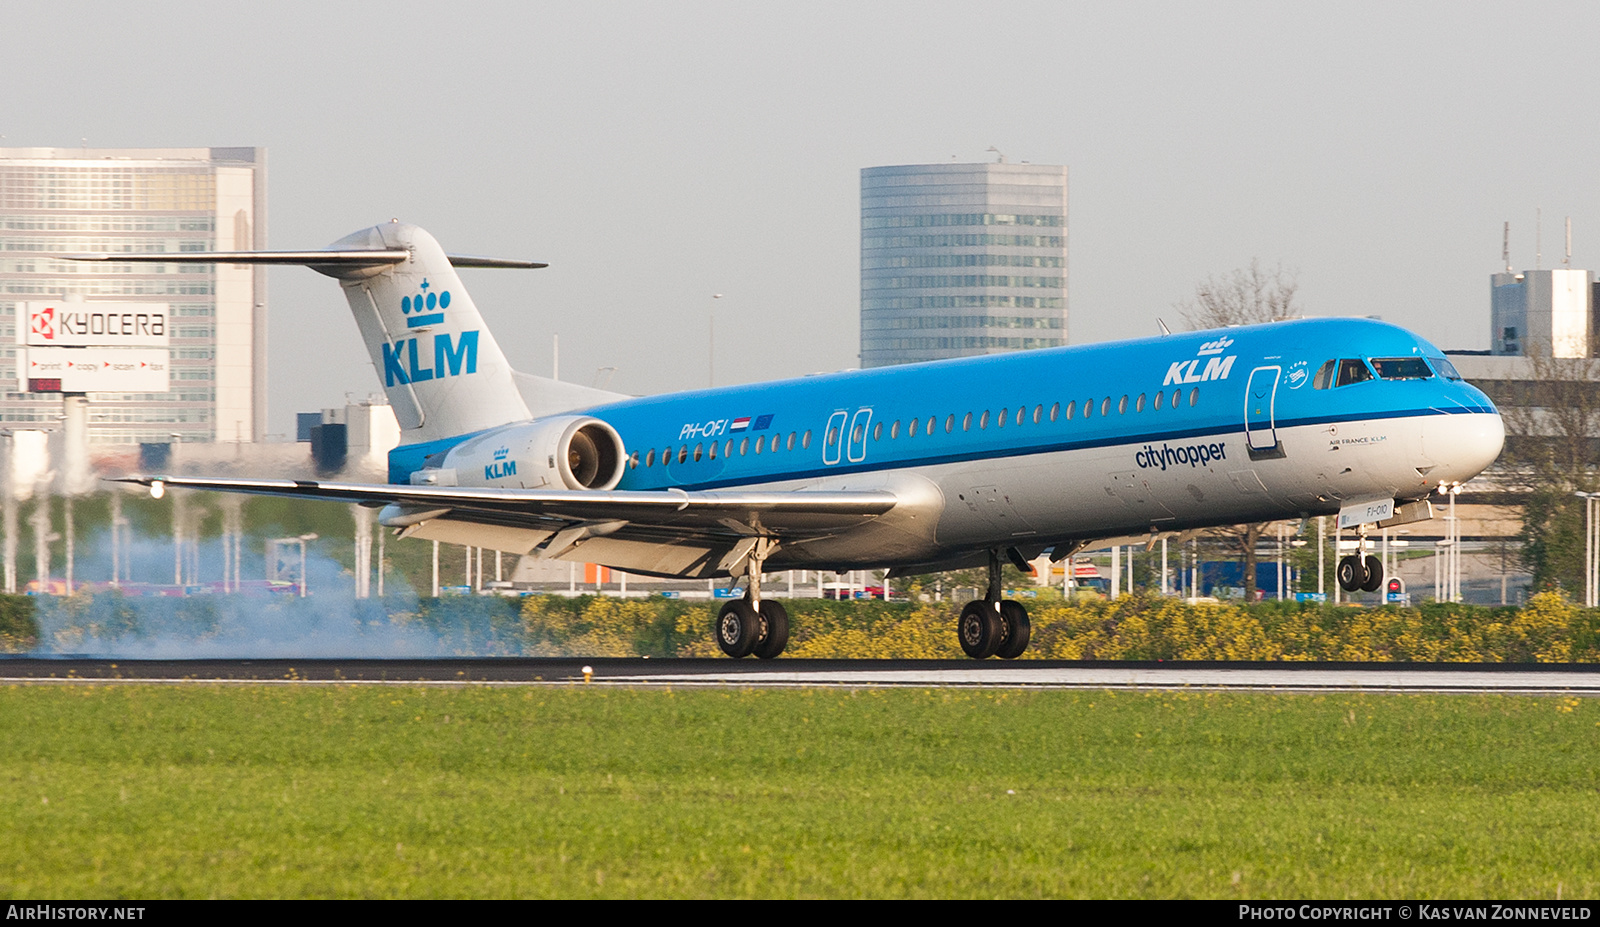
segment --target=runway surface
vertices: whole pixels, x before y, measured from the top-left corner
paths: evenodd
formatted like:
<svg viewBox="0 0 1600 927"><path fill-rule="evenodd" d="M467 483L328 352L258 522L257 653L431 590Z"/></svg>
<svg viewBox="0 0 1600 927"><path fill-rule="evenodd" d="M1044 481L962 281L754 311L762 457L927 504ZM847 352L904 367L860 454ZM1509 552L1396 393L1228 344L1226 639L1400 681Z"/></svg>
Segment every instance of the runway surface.
<svg viewBox="0 0 1600 927"><path fill-rule="evenodd" d="M569 685L590 684L637 686L917 687L936 686L1031 688L1199 689L1297 691L1482 692L1600 696L1600 665L1280 663L1041 661L776 660L560 658L173 660L116 660L70 657L0 657L0 684L155 683L467 685Z"/></svg>

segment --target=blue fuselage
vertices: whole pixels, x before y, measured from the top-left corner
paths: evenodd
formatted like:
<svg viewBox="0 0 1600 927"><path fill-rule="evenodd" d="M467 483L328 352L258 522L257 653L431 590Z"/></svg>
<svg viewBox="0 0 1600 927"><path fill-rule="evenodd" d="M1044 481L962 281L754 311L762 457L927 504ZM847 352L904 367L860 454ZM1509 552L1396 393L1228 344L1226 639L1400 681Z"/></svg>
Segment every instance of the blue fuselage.
<svg viewBox="0 0 1600 927"><path fill-rule="evenodd" d="M842 373L644 398L582 410L614 427L623 440L629 460L618 490L713 489L732 487L885 488L938 496L935 528L888 560L931 561L962 548L1027 540L1040 547L1064 540L1182 529L1339 511L1342 503L1361 497L1422 498L1441 483L1470 479L1497 457L1504 436L1498 413L1484 393L1458 378L1435 346L1400 327L1366 319L1316 319ZM451 442L399 447L391 454L391 480L401 481Z"/></svg>

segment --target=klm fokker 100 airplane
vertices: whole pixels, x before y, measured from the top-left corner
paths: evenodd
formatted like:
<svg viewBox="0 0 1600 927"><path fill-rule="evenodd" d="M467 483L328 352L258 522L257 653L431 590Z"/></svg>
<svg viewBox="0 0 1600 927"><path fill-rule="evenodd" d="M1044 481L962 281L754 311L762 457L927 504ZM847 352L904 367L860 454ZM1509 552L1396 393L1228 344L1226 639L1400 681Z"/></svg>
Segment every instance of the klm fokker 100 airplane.
<svg viewBox="0 0 1600 927"><path fill-rule="evenodd" d="M745 597L723 605L712 632L728 656L776 657L788 641L784 607L761 593L763 570L890 568L895 575L987 565L988 595L964 606L956 627L961 646L973 658L1021 656L1030 638L1027 611L1001 597L1001 563L1025 565L1046 552L1057 562L1090 545L1147 542L1212 526L1331 514L1358 531L1431 517L1430 492L1477 475L1499 455L1505 434L1499 414L1483 393L1463 381L1439 349L1403 329L1371 320L1316 319L869 370L644 398L625 397L513 372L455 272L458 267L537 267L541 264L449 255L420 227L394 222L350 235L322 251L73 255L79 261L301 264L339 280L403 432L403 444L389 454L389 484L143 475L129 478L161 494L166 486L324 499L382 506L381 523L407 536L608 566L643 575L743 580ZM1339 562L1343 587L1376 589L1383 579L1378 559L1357 554Z"/></svg>

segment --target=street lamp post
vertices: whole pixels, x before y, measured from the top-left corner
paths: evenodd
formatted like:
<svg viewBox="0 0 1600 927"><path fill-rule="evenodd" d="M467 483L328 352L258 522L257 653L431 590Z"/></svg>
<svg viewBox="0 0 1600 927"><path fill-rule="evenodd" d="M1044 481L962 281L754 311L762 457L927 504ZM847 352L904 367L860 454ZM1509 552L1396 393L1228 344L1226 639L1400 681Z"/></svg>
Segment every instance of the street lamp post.
<svg viewBox="0 0 1600 927"><path fill-rule="evenodd" d="M1600 534L1597 534L1596 513L1597 501L1600 497L1600 493L1590 492L1575 492L1574 495L1585 500L1585 607L1593 608L1600 604Z"/></svg>
<svg viewBox="0 0 1600 927"><path fill-rule="evenodd" d="M300 535L296 538L278 538L277 544L299 544L301 548L301 581L299 581L299 597L306 598L306 541L317 541L317 535L310 535Z"/></svg>
<svg viewBox="0 0 1600 927"><path fill-rule="evenodd" d="M1586 497L1586 585L1587 589L1586 606L1592 608L1600 604L1600 534L1596 534L1600 528L1595 517L1597 504L1597 495L1592 493Z"/></svg>
<svg viewBox="0 0 1600 927"><path fill-rule="evenodd" d="M1276 597L1281 602L1285 597L1284 527L1280 521L1276 527L1277 556Z"/></svg>
<svg viewBox="0 0 1600 927"><path fill-rule="evenodd" d="M1446 601L1457 602L1461 601L1460 576L1461 563L1460 558L1460 532L1459 523L1456 513L1456 500L1463 485L1457 481L1447 484L1441 484L1440 491L1449 496L1449 511L1446 517L1447 524L1446 555L1445 596Z"/></svg>
<svg viewBox="0 0 1600 927"><path fill-rule="evenodd" d="M1291 564L1287 574L1290 590L1285 597L1296 600L1299 593L1295 590L1305 582L1303 568L1297 572ZM1308 541L1302 538L1296 537L1289 541L1289 546L1295 550L1300 550L1308 546ZM1321 591L1319 577L1319 593Z"/></svg>
<svg viewBox="0 0 1600 927"><path fill-rule="evenodd" d="M1325 596L1325 558L1326 550L1325 527L1325 516L1318 516L1318 586L1317 591L1320 596Z"/></svg>
<svg viewBox="0 0 1600 927"><path fill-rule="evenodd" d="M306 542L317 539L318 535L314 533L305 533L294 539L300 544L301 563L300 586L299 593L302 598L308 595L307 557Z"/></svg>
<svg viewBox="0 0 1600 927"><path fill-rule="evenodd" d="M714 293L711 297L713 301L709 310L708 325L708 387L714 387L714 355L715 301L721 299L724 294Z"/></svg>
<svg viewBox="0 0 1600 927"><path fill-rule="evenodd" d="M1595 517L1597 502L1596 494L1590 493L1586 499L1586 549L1588 555L1586 559L1586 585L1587 589L1586 606L1592 608L1600 604L1600 533L1600 526Z"/></svg>

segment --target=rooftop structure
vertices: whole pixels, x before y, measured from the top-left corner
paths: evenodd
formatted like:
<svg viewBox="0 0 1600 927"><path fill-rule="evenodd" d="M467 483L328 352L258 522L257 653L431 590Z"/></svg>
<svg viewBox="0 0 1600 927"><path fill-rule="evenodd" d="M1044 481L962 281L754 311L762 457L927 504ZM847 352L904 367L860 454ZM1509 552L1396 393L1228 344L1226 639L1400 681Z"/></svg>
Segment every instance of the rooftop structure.
<svg viewBox="0 0 1600 927"><path fill-rule="evenodd" d="M1587 270L1564 268L1551 270L1505 271L1491 276L1491 354L1506 356L1520 356L1536 353L1544 357L1572 358L1593 356L1597 329L1593 315L1594 284Z"/></svg>

